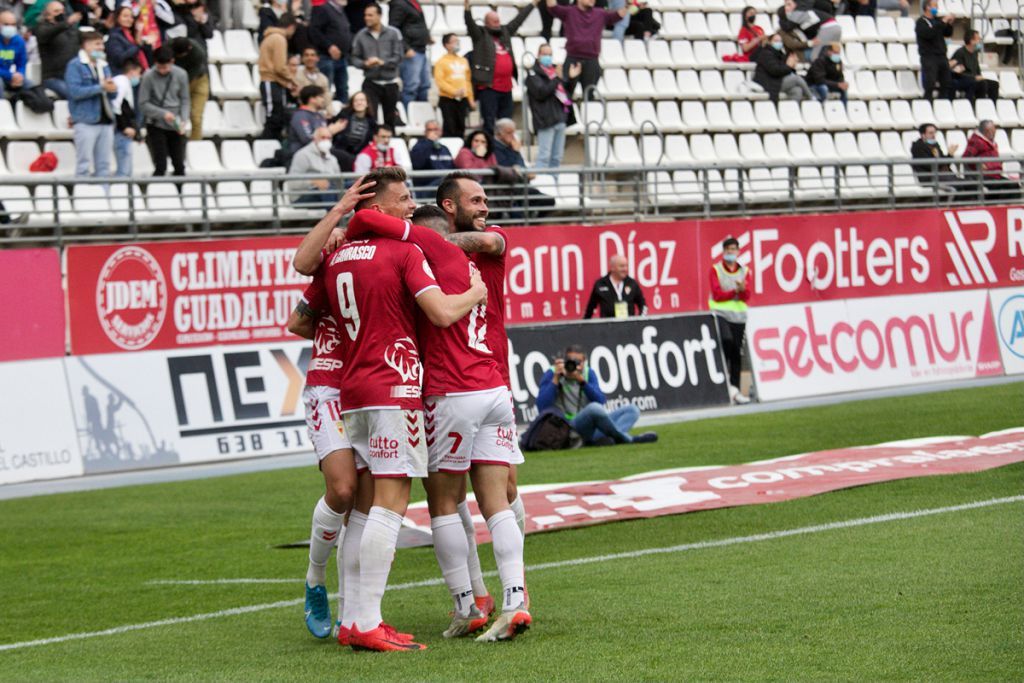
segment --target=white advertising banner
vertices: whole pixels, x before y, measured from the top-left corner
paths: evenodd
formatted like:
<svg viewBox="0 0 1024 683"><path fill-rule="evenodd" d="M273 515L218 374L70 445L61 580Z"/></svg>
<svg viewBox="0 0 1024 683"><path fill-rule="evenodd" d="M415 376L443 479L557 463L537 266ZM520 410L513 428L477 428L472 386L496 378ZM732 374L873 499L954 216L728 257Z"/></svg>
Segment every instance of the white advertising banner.
<svg viewBox="0 0 1024 683"><path fill-rule="evenodd" d="M62 359L52 359L14 362L0 364L0 412L4 416L0 424L0 484L78 476L83 473L83 465L70 404Z"/></svg>
<svg viewBox="0 0 1024 683"><path fill-rule="evenodd" d="M773 400L1002 374L1002 364L986 291L982 290L858 299L751 308L746 333L759 399Z"/></svg>
<svg viewBox="0 0 1024 683"><path fill-rule="evenodd" d="M1024 374L1024 287L989 290L992 312L997 333L1004 370L1007 375Z"/></svg>
<svg viewBox="0 0 1024 683"><path fill-rule="evenodd" d="M309 342L298 342L69 357L65 359L85 474L310 451L301 394L310 353Z"/></svg>

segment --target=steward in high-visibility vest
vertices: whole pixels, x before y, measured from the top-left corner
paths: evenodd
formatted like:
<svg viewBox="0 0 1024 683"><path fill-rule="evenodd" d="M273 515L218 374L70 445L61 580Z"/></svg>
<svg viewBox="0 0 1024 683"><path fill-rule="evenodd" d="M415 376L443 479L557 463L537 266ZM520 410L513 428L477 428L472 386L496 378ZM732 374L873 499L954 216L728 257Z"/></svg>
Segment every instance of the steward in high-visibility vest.
<svg viewBox="0 0 1024 683"><path fill-rule="evenodd" d="M731 398L735 403L745 403L750 400L739 392L744 335L751 289L749 268L738 263L739 247L737 240L728 237L723 243L723 259L712 266L710 274L710 293L708 303L709 309L719 314L722 320L720 327L724 354L728 366Z"/></svg>

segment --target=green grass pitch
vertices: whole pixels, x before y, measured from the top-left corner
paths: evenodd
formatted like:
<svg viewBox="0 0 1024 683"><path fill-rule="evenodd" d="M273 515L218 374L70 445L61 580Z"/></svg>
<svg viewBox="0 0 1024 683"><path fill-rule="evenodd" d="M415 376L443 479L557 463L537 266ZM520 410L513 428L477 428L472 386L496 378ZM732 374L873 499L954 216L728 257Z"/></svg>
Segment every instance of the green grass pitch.
<svg viewBox="0 0 1024 683"><path fill-rule="evenodd" d="M384 603L384 618L429 645L424 653L356 654L332 641L316 641L304 629L301 604L0 652L0 681L295 681L416 680L456 681L819 680L1010 681L1024 678L1024 502L763 541L527 572L535 627L513 643L487 644L441 639L450 603L442 585L389 592ZM323 484L314 465L305 468L0 502L0 645L302 598L306 551L272 548L307 536L310 514ZM533 455L521 469L522 484L614 478L669 467L739 463L795 453L930 435L975 434L1024 425L1024 384L1016 384L764 414L746 414L659 427L660 441L653 445ZM942 507L1024 493L1024 463L974 474L920 478L851 489L778 504L737 508L533 535L526 540L526 565L756 534L888 513ZM390 581L397 584L439 577L431 548L399 550ZM294 583L213 585L154 585L154 579L210 579L241 577L294 579ZM480 548L485 569L494 569L489 544ZM332 560L328 586L336 587Z"/></svg>

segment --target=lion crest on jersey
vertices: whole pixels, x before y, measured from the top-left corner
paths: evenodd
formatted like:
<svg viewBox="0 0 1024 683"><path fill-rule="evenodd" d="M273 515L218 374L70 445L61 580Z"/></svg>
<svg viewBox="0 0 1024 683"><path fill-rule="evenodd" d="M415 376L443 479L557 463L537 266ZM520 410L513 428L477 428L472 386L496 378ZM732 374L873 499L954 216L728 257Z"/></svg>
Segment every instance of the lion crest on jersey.
<svg viewBox="0 0 1024 683"><path fill-rule="evenodd" d="M314 341L315 350L317 355L322 357L331 354L340 342L337 332L337 324L333 317L326 315L319 319L315 336Z"/></svg>
<svg viewBox="0 0 1024 683"><path fill-rule="evenodd" d="M415 341L409 337L404 337L396 341L387 347L384 354L385 363L399 374L403 383L415 382L420 385L422 378L422 368L418 351Z"/></svg>

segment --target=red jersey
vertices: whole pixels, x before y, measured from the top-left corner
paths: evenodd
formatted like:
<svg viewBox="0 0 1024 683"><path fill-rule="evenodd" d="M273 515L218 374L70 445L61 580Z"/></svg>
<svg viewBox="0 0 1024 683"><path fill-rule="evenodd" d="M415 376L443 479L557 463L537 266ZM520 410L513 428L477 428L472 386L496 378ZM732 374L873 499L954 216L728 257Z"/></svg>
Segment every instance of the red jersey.
<svg viewBox="0 0 1024 683"><path fill-rule="evenodd" d="M513 74L515 67L512 55L505 49L504 45L499 38L494 38L495 54L495 64L493 70L493 80L491 88L497 92L511 92L513 88Z"/></svg>
<svg viewBox="0 0 1024 683"><path fill-rule="evenodd" d="M338 324L342 365L340 373L342 411L394 408L409 410L422 410L422 369L415 331L415 297L438 285L421 251L413 245L380 238L347 242L333 254L327 264L325 286L333 315Z"/></svg>
<svg viewBox="0 0 1024 683"><path fill-rule="evenodd" d="M435 326L421 312L417 317L417 329L422 346L425 370L424 395L431 396L468 393L496 388L505 384L500 368L497 351L489 345L490 341L488 306L478 305L467 315L446 329ZM476 268L462 250L434 231L421 226L407 227L407 222L375 211L360 211L350 220L346 234L356 238L371 233L400 239L404 237L419 247L432 265L442 291L446 294L460 294L469 289L471 273Z"/></svg>
<svg viewBox="0 0 1024 683"><path fill-rule="evenodd" d="M316 326L311 359L307 368L306 379L306 386L324 386L340 388L340 372L342 365L340 342L336 320L332 315L324 280L324 263L320 267L302 296L302 300L316 315Z"/></svg>
<svg viewBox="0 0 1024 683"><path fill-rule="evenodd" d="M469 258L475 263L488 290L488 299L486 307L486 343L493 353L506 386L511 387L508 354L508 338L505 326L504 295L506 264L509 243L506 231L493 226L487 230L501 236L505 243L505 249L500 256L480 253L471 254Z"/></svg>

